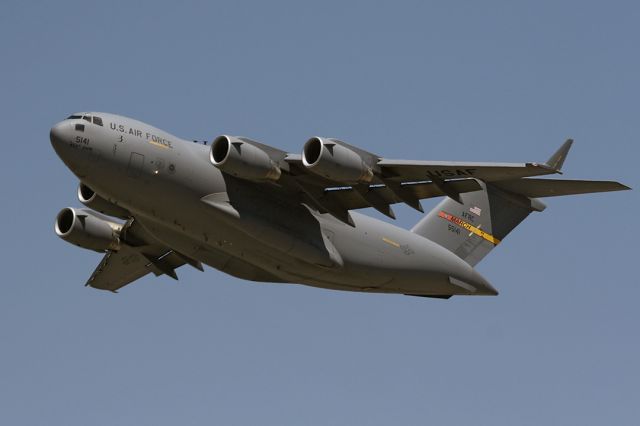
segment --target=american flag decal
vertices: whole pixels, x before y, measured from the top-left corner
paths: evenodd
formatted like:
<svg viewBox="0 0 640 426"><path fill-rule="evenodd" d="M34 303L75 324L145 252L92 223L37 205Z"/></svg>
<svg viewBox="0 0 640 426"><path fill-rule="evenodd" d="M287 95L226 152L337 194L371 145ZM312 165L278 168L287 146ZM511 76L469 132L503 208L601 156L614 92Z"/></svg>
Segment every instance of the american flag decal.
<svg viewBox="0 0 640 426"><path fill-rule="evenodd" d="M480 207L475 206L469 209L470 212L476 214L474 215L480 216L482 211Z"/></svg>

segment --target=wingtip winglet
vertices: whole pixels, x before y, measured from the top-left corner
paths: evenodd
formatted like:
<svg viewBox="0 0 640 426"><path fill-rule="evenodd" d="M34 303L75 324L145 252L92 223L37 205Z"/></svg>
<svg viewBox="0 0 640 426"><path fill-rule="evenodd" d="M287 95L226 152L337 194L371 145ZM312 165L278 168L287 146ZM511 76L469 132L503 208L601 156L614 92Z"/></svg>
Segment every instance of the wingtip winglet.
<svg viewBox="0 0 640 426"><path fill-rule="evenodd" d="M545 165L560 173L565 160L572 145L574 140L570 138L565 141L559 149L548 159Z"/></svg>
<svg viewBox="0 0 640 426"><path fill-rule="evenodd" d="M620 186L619 190L632 190L632 188L627 185L617 182L616 183Z"/></svg>

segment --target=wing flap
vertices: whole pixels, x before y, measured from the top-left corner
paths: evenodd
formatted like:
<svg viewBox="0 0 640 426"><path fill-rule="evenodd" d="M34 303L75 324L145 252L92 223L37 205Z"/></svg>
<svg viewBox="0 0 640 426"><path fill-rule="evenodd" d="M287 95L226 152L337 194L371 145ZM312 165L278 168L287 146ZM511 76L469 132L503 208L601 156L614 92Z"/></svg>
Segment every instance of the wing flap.
<svg viewBox="0 0 640 426"><path fill-rule="evenodd" d="M449 192L462 193L476 191L481 189L480 185L473 179L465 179L461 180L446 181L440 185L433 182L420 182L400 185L399 189L384 185L374 185L369 187L369 192L374 194L380 203L385 203L388 205L398 203L406 203L408 198L417 200L444 196L447 195L443 190ZM375 207L357 191L350 187L329 188L317 199L320 204L330 204L346 210L358 209L370 207ZM399 191L401 195L397 195Z"/></svg>

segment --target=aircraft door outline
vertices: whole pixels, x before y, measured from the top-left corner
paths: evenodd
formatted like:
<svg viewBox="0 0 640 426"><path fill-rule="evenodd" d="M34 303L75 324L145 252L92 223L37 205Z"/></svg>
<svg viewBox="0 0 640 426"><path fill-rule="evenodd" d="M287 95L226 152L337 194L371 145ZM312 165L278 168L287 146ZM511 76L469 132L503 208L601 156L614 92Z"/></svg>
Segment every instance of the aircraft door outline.
<svg viewBox="0 0 640 426"><path fill-rule="evenodd" d="M134 178L140 178L143 172L144 167L145 159L144 155L135 152L131 152L129 161L127 169L127 176Z"/></svg>

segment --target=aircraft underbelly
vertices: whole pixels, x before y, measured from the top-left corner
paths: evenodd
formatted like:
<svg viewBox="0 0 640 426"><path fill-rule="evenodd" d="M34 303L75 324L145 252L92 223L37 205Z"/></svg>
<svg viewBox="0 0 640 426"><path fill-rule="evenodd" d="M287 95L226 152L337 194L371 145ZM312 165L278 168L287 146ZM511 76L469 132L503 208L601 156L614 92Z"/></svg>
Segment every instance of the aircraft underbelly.
<svg viewBox="0 0 640 426"><path fill-rule="evenodd" d="M433 250L433 243L407 231L363 215L355 214L356 227L315 219L304 210L297 210L294 215L285 208L265 218L251 214L234 219L202 202L197 194L180 191L168 196L167 192L174 192L174 188L167 186L162 191L151 188L147 189L144 196L130 197L136 202L127 207L148 224L155 224L152 232L168 246L221 271L240 278L257 281L300 283L318 287L371 292L429 294L448 294L459 290L450 284L446 266L455 255L445 250ZM302 219L306 224L302 230L294 228L288 235L288 223L295 220L298 228ZM172 203L162 202L172 198Z"/></svg>
<svg viewBox="0 0 640 426"><path fill-rule="evenodd" d="M344 265L340 267L329 267L301 261L289 252L274 250L274 244L270 245L239 232L230 232L218 222L212 220L208 213L204 216L196 208L192 211L183 205L182 216L163 223L148 219L144 222L156 236L169 246L216 269L237 277L254 281L299 283L324 288L371 292L424 294L442 294L456 292L448 280L448 275L431 271L428 250L418 248L415 241L409 255L393 246L377 245L371 241L355 239L345 246L344 239L350 239L359 234L332 235L332 241L343 243L337 248L344 258ZM374 232L369 232L370 238L377 238Z"/></svg>

